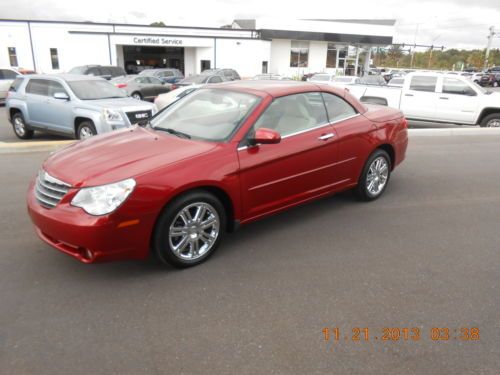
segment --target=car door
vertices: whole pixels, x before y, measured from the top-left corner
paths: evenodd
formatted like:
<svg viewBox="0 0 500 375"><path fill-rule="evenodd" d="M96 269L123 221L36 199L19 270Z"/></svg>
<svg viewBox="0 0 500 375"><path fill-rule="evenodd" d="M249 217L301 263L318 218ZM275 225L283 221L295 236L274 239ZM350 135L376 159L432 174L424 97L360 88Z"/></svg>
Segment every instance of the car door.
<svg viewBox="0 0 500 375"><path fill-rule="evenodd" d="M46 121L47 125L51 130L63 133L74 134L73 113L73 107L67 91L60 82L53 80L48 80L48 89ZM69 100L55 98L53 95L57 93L67 94Z"/></svg>
<svg viewBox="0 0 500 375"><path fill-rule="evenodd" d="M144 99L150 99L150 98L155 96L154 94L154 90L153 86L150 82L149 77L145 76L139 76L134 79L134 82L137 86L141 94Z"/></svg>
<svg viewBox="0 0 500 375"><path fill-rule="evenodd" d="M45 79L30 79L25 89L27 109L30 125L42 128L46 128L48 124L47 119L48 112L47 108L48 96L48 81Z"/></svg>
<svg viewBox="0 0 500 375"><path fill-rule="evenodd" d="M18 74L14 71L9 69L0 69L0 100L1 100L5 99L10 86Z"/></svg>
<svg viewBox="0 0 500 375"><path fill-rule="evenodd" d="M269 128L279 132L282 138L281 143L251 146L242 146L237 150L240 164L240 177L245 219L254 218L273 211L331 191L335 184L335 172L337 157L337 149L335 131L329 123L323 101L319 92L295 94L276 98L266 109L256 122L249 134L249 139L257 128Z"/></svg>
<svg viewBox="0 0 500 375"><path fill-rule="evenodd" d="M442 77L438 86L438 91L440 91L438 98L439 102L436 109L435 119L439 121L454 122L466 124L474 124L476 119L479 103L479 97L477 92L466 82L461 79L453 77Z"/></svg>
<svg viewBox="0 0 500 375"><path fill-rule="evenodd" d="M426 120L433 120L435 115L438 98L437 99L438 93L436 92L437 82L437 76L423 75L415 75L410 78L409 86L403 90L400 107L407 118Z"/></svg>
<svg viewBox="0 0 500 375"><path fill-rule="evenodd" d="M368 135L371 131L376 130L375 126L363 116L359 115L356 109L349 104L346 100L332 93L324 92L323 96L331 126L334 128L338 147L338 166L336 169L336 188L339 188L356 183L362 168L369 155L373 149L372 139Z"/></svg>
<svg viewBox="0 0 500 375"><path fill-rule="evenodd" d="M151 85L152 97L156 97L160 94L171 91L170 90L170 85L163 82L159 79L155 77L147 77L150 85Z"/></svg>

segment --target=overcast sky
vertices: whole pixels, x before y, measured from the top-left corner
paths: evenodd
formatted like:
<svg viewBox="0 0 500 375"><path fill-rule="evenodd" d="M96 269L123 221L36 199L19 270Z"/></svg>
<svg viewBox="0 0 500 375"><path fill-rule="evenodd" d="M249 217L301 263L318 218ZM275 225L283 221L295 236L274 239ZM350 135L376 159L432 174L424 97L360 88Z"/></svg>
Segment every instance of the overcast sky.
<svg viewBox="0 0 500 375"><path fill-rule="evenodd" d="M365 18L370 19L389 18L397 20L394 42L414 43L415 35L417 44L443 45L447 48L484 48L487 42L488 28L493 25L500 32L500 0L443 0L439 1L427 0L352 0L348 1L320 0L294 1L250 0L182 0L178 1L150 0L15 0L15 2L0 0L0 18L106 22L148 24L154 21L162 21L168 25L199 26L217 27L229 23L235 18L275 17L295 19L308 18ZM500 48L500 34L493 40L493 47Z"/></svg>

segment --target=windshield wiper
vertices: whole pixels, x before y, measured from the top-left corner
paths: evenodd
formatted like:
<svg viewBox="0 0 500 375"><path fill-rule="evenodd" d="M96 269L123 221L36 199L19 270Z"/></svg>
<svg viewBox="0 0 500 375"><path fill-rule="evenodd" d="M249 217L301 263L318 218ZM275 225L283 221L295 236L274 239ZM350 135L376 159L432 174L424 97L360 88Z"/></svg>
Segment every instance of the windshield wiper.
<svg viewBox="0 0 500 375"><path fill-rule="evenodd" d="M182 138L191 139L191 137L189 134L178 131L171 128L165 128L157 127L153 127L153 129L158 130L164 131Z"/></svg>

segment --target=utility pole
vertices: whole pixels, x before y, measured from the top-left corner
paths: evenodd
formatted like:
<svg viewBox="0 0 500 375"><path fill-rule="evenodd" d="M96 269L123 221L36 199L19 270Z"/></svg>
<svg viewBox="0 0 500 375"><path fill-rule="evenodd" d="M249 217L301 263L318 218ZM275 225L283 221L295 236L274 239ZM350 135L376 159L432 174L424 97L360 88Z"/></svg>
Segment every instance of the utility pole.
<svg viewBox="0 0 500 375"><path fill-rule="evenodd" d="M416 47L416 41L419 28L419 24L417 22L416 29L414 37L414 43L411 56L410 68L413 68L413 64L415 51Z"/></svg>
<svg viewBox="0 0 500 375"><path fill-rule="evenodd" d="M484 68L485 72L488 68L489 64L488 58L489 60L489 55L492 43L492 41L496 33L495 32L494 26L491 26L489 29L488 42L486 50L484 65Z"/></svg>

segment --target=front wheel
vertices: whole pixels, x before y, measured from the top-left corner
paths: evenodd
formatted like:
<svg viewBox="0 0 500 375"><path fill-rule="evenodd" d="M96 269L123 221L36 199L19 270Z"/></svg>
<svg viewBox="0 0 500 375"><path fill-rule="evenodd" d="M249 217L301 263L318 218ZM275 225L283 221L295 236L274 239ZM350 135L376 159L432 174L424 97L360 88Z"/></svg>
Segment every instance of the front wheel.
<svg viewBox="0 0 500 375"><path fill-rule="evenodd" d="M34 131L27 128L23 115L19 112L16 112L12 117L13 128L15 135L19 138L25 140L30 139L34 136Z"/></svg>
<svg viewBox="0 0 500 375"><path fill-rule="evenodd" d="M139 92L135 92L133 93L132 93L131 97L137 100L142 100L142 96Z"/></svg>
<svg viewBox="0 0 500 375"><path fill-rule="evenodd" d="M358 198L364 201L371 201L380 197L384 192L390 177L391 165L391 161L387 152L381 149L378 149L370 155L364 167L355 191Z"/></svg>
<svg viewBox="0 0 500 375"><path fill-rule="evenodd" d="M173 200L167 207L161 215L156 226L152 247L155 254L161 261L177 268L184 268L198 265L210 257L219 245L225 232L226 226L226 215L224 207L216 197L205 191L200 190L188 193Z"/></svg>
<svg viewBox="0 0 500 375"><path fill-rule="evenodd" d="M500 126L500 113L494 113L487 116L485 116L481 122L480 126L482 127L486 127L499 128Z"/></svg>
<svg viewBox="0 0 500 375"><path fill-rule="evenodd" d="M93 123L89 121L85 121L81 123L80 123L77 129L76 138L80 140L87 139L91 137L96 135L97 133L96 129Z"/></svg>

